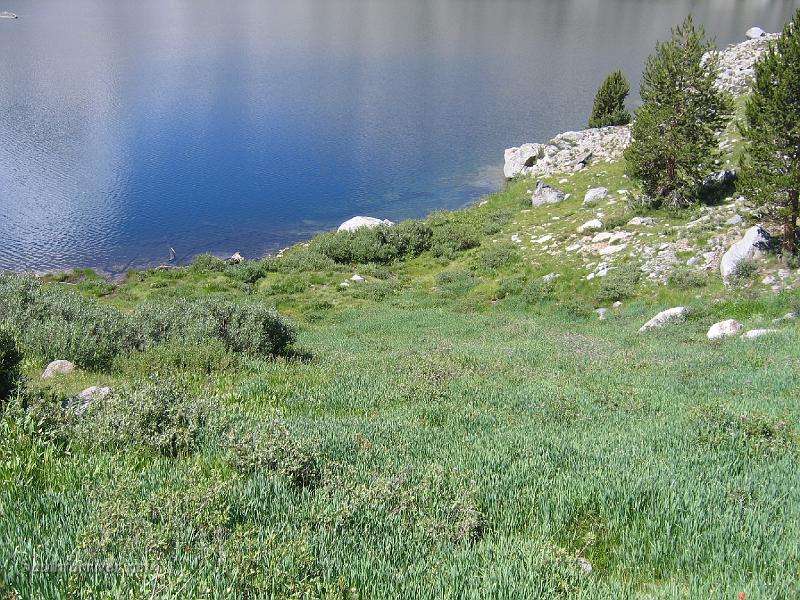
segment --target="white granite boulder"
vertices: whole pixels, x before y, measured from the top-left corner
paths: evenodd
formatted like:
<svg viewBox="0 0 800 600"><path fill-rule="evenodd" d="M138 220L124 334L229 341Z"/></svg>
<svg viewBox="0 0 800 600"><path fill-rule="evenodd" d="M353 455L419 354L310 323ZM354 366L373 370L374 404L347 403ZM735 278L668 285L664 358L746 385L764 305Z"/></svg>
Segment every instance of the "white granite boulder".
<svg viewBox="0 0 800 600"><path fill-rule="evenodd" d="M348 231L352 232L362 228L373 228L383 225L390 226L395 224L393 222L385 219L382 220L377 218L364 216L356 216L341 224L338 228L337 232Z"/></svg>
<svg viewBox="0 0 800 600"><path fill-rule="evenodd" d="M578 233L582 233L602 229L603 225L602 220L595 218L584 223L576 229Z"/></svg>
<svg viewBox="0 0 800 600"><path fill-rule="evenodd" d="M730 319L713 324L707 332L707 338L710 340L716 340L737 335L742 329L743 325L734 319Z"/></svg>
<svg viewBox="0 0 800 600"><path fill-rule="evenodd" d="M586 193L584 197L583 204L591 204L600 200L604 198L608 195L609 191L607 188L601 187L589 189Z"/></svg>
<svg viewBox="0 0 800 600"><path fill-rule="evenodd" d="M68 374L73 372L76 367L72 362L65 360L55 360L48 364L41 376L42 379L49 379L58 375Z"/></svg>
<svg viewBox="0 0 800 600"><path fill-rule="evenodd" d="M661 312L656 315L642 326L638 331L643 332L657 328L661 328L669 324L684 321L688 313L688 308L680 306L668 309Z"/></svg>
<svg viewBox="0 0 800 600"><path fill-rule="evenodd" d="M720 264L721 274L726 284L735 271L738 265L744 261L758 257L767 249L770 239L769 233L760 225L755 225L747 230L742 238L731 246L725 253L722 258Z"/></svg>
<svg viewBox="0 0 800 600"><path fill-rule="evenodd" d="M538 182L535 189L532 193L532 207L539 207L545 205L557 204L564 200L567 196L563 192L541 182Z"/></svg>
<svg viewBox="0 0 800 600"><path fill-rule="evenodd" d="M766 31L756 26L757 27L752 27L746 31L745 35L747 39L756 39L764 37L767 35Z"/></svg>
<svg viewBox="0 0 800 600"><path fill-rule="evenodd" d="M750 340L755 339L778 332L778 330L774 329L754 329L746 332L742 334L741 339L746 340Z"/></svg>

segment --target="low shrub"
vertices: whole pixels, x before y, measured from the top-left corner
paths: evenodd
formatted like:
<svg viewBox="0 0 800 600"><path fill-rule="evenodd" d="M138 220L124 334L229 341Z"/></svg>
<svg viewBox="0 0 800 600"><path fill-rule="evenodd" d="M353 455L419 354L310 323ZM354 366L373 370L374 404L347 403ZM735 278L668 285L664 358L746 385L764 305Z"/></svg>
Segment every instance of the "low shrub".
<svg viewBox="0 0 800 600"><path fill-rule="evenodd" d="M196 343L211 339L220 340L228 350L256 355L281 354L294 342L296 334L293 326L273 309L255 301L236 302L214 298L205 298L197 301L177 300L142 303L136 309L133 316L136 332L137 345L144 350L156 344L173 339L179 339Z"/></svg>
<svg viewBox="0 0 800 600"><path fill-rule="evenodd" d="M320 470L314 454L294 437L282 421L276 420L265 424L245 423L238 420L229 425L223 437L222 445L228 455L229 461L241 474L247 475L262 470L274 472L286 477L295 487L308 487L316 485L320 478Z"/></svg>
<svg viewBox="0 0 800 600"><path fill-rule="evenodd" d="M141 378L156 372L171 373L183 372L196 377L203 377L237 368L240 364L239 357L234 353L219 339L194 340L172 339L163 343L155 345L144 351L134 351L118 355L114 363L114 370L127 375Z"/></svg>
<svg viewBox="0 0 800 600"><path fill-rule="evenodd" d="M571 298L558 303L558 308L570 317L584 319L593 315L593 309L591 305L580 299L576 298Z"/></svg>
<svg viewBox="0 0 800 600"><path fill-rule="evenodd" d="M636 287L641 277L641 271L637 265L633 264L628 264L616 268L610 271L602 280L597 295L598 300L602 302L609 301L617 301L635 296Z"/></svg>
<svg viewBox="0 0 800 600"><path fill-rule="evenodd" d="M793 425L788 419L771 417L757 412L737 414L719 405L701 407L694 410L694 419L700 438L714 447L729 446L749 454L765 456L780 454L791 448L796 446L797 440Z"/></svg>
<svg viewBox="0 0 800 600"><path fill-rule="evenodd" d="M227 263L220 258L209 253L199 255L194 258L190 268L193 271L201 273L214 272L222 272L226 270Z"/></svg>
<svg viewBox="0 0 800 600"><path fill-rule="evenodd" d="M445 271L438 273L435 280L437 286L442 292L453 295L460 295L469 291L476 284L475 279L469 271L461 270L457 271Z"/></svg>
<svg viewBox="0 0 800 600"><path fill-rule="evenodd" d="M0 328L0 401L6 399L16 387L18 383L20 375L19 365L22 358L15 341L9 332Z"/></svg>
<svg viewBox="0 0 800 600"><path fill-rule="evenodd" d="M758 270L758 266L754 260L743 260L737 264L727 279L728 284L734 287L741 287L752 282Z"/></svg>
<svg viewBox="0 0 800 600"><path fill-rule="evenodd" d="M485 219L483 225L483 233L486 235L493 235L500 232L512 219L513 213L509 211L499 211L488 214Z"/></svg>
<svg viewBox="0 0 800 600"><path fill-rule="evenodd" d="M555 291L555 283L551 280L546 280L541 277L530 282L524 289L522 293L522 299L526 304L531 305L538 304L553 299Z"/></svg>
<svg viewBox="0 0 800 600"><path fill-rule="evenodd" d="M514 296L522 294L527 285L527 280L525 276L521 275L503 279L498 282L497 298L504 298L508 296Z"/></svg>
<svg viewBox="0 0 800 600"><path fill-rule="evenodd" d="M227 265L225 269L225 274L235 280L245 284L254 284L266 275L266 271L265 264L261 261L242 260L238 263Z"/></svg>
<svg viewBox="0 0 800 600"><path fill-rule="evenodd" d="M703 287L707 284L708 278L706 274L689 267L681 267L672 271L668 278L668 284L672 287L684 290Z"/></svg>
<svg viewBox="0 0 800 600"><path fill-rule="evenodd" d="M450 222L446 222L440 226L434 228L433 235L431 241L431 250L434 256L452 259L460 252L480 246L480 237L474 226L461 223Z"/></svg>
<svg viewBox="0 0 800 600"><path fill-rule="evenodd" d="M83 297L58 285L44 287L32 277L8 274L0 276L0 314L4 314L7 328L19 342L23 352L47 362L56 359L67 359L86 369L100 369L108 367L118 353L131 345L130 326L128 318L118 310Z"/></svg>
<svg viewBox="0 0 800 600"><path fill-rule="evenodd" d="M78 439L84 443L111 449L133 447L148 448L167 456L190 453L197 447L199 438L206 424L210 410L209 403L190 396L185 388L172 379L156 374L131 386L116 390L104 398L91 403L78 423Z"/></svg>
<svg viewBox="0 0 800 600"><path fill-rule="evenodd" d="M372 228L361 228L355 231L331 232L315 237L310 244L310 251L323 255L339 264L366 263L389 263L403 257L416 256L430 247L432 235L431 228L422 221L408 220L393 226L380 226Z"/></svg>
<svg viewBox="0 0 800 600"><path fill-rule="evenodd" d="M389 297L398 293L403 289L402 283L397 278L392 278L385 281L376 280L366 284L359 284L353 285L348 288L351 294L354 298L365 299L376 301L382 301Z"/></svg>
<svg viewBox="0 0 800 600"><path fill-rule="evenodd" d="M305 248L294 250L280 257L267 257L262 262L265 272L290 273L296 273L322 271L329 271L335 269L336 263L329 257L323 254Z"/></svg>
<svg viewBox="0 0 800 600"><path fill-rule="evenodd" d="M513 243L497 243L480 249L476 258L477 264L480 269L487 272L494 272L501 268L519 261L520 257L518 249Z"/></svg>

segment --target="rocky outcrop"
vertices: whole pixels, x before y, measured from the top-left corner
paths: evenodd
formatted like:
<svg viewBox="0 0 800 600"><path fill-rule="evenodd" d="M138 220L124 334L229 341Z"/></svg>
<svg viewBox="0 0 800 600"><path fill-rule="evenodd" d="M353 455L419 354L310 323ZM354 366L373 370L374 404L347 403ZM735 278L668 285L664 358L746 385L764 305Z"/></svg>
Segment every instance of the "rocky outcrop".
<svg viewBox="0 0 800 600"><path fill-rule="evenodd" d="M770 43L778 38L780 34L767 34L756 27L747 32L749 38L752 31L756 29L763 34L740 43L731 45L721 51L715 51L719 56L719 68L717 78L717 87L739 96L749 89L755 73L754 68L755 63L768 48Z"/></svg>
<svg viewBox="0 0 800 600"><path fill-rule="evenodd" d="M69 361L65 360L55 360L48 364L41 376L42 379L49 379L59 375L72 373L75 369L75 365Z"/></svg>
<svg viewBox="0 0 800 600"><path fill-rule="evenodd" d="M631 140L631 131L629 126L617 126L562 133L545 144L529 143L505 150L504 175L509 179L519 175L545 177L556 173L571 172L581 169L589 163L618 160Z"/></svg>
<svg viewBox="0 0 800 600"><path fill-rule="evenodd" d="M720 270L724 281L728 283L739 265L744 261L758 257L768 246L770 241L770 237L767 231L759 224L748 229L743 237L735 243L726 251L721 260L720 265Z"/></svg>
<svg viewBox="0 0 800 600"><path fill-rule="evenodd" d="M385 219L381 220L373 217L361 216L356 216L341 224L338 228L337 232L348 231L355 231L361 228L372 228L383 225L391 226L395 224L393 222Z"/></svg>
<svg viewBox="0 0 800 600"><path fill-rule="evenodd" d="M707 338L710 340L716 340L737 335L742 329L743 325L734 319L730 319L713 324L707 332Z"/></svg>
<svg viewBox="0 0 800 600"><path fill-rule="evenodd" d="M639 330L641 333L652 329L664 327L666 325L673 323L684 321L688 313L688 309L685 307L675 307L666 310L659 313L643 325Z"/></svg>

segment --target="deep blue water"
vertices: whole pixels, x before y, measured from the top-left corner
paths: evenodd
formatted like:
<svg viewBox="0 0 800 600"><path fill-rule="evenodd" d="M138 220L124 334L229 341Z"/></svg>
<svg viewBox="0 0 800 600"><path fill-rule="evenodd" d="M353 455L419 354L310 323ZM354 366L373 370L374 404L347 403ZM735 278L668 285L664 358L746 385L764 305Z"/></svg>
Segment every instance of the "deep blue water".
<svg viewBox="0 0 800 600"><path fill-rule="evenodd" d="M610 70L621 68L636 83L646 54L691 10L722 45L739 40L752 24L775 31L800 3L789 0L321 0L0 0L0 9L18 13L18 21L0 20L0 269L44 269L91 265L112 271L165 261L172 246L181 262L202 251L256 257L332 227L357 214L397 219L424 215L434 209L460 207L502 186L502 149L584 126L596 87Z"/></svg>

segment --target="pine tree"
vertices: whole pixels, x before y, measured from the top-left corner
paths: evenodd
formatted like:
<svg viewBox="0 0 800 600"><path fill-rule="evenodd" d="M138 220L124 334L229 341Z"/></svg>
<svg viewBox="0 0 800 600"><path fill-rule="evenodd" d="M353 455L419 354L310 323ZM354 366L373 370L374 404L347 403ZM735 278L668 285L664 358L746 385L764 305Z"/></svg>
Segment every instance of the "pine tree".
<svg viewBox="0 0 800 600"><path fill-rule="evenodd" d="M622 72L618 70L613 72L607 77L598 90L595 96L592 112L588 124L589 128L597 128L615 125L624 125L630 123L631 115L625 108L625 100L630 91L630 85Z"/></svg>
<svg viewBox="0 0 800 600"><path fill-rule="evenodd" d="M704 41L704 28L696 29L690 15L683 24L673 29L670 41L658 43L654 54L647 58L640 89L643 104L637 113L632 132L634 140L625 153L629 175L640 180L651 203L677 207L687 205L695 201L703 183L713 171L715 162L720 156L715 132L724 128L733 110L732 98L715 86L719 60L717 53L705 54L714 48L714 41Z"/></svg>
<svg viewBox="0 0 800 600"><path fill-rule="evenodd" d="M742 160L739 183L740 190L755 204L762 215L783 224L783 249L786 256L792 256L797 250L797 222L800 215L799 197L800 193L800 9L789 23L785 26L781 36L756 63L753 90L747 101L745 111L745 124L741 129L747 143L747 151Z"/></svg>

